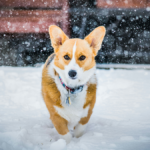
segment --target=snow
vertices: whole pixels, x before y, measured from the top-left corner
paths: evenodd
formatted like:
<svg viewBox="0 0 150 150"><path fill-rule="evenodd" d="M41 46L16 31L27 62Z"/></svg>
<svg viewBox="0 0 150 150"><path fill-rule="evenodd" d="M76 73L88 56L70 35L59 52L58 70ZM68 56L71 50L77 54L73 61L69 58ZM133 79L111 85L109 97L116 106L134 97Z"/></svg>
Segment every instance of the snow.
<svg viewBox="0 0 150 150"><path fill-rule="evenodd" d="M42 68L37 68L25 67L27 68L0 67L0 150L78 150L119 150L150 150L150 91L149 93L150 85L150 70L97 70L98 82L97 102L96 103L93 114L82 137L78 138L73 137L71 142L68 144L62 139L60 139L56 130L53 126L49 118L49 114L43 101L41 94L41 74Z"/></svg>

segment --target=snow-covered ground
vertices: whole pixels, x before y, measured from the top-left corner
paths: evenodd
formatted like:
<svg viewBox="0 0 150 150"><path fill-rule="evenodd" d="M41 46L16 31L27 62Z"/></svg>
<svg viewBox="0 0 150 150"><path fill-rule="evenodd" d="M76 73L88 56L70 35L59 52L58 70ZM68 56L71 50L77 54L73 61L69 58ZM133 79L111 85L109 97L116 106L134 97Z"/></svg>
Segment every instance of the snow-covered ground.
<svg viewBox="0 0 150 150"><path fill-rule="evenodd" d="M150 71L146 70L97 70L98 82L99 84L97 94L97 100L93 114L88 124L85 134L79 138L73 138L71 142L67 146L64 140L60 139L56 130L53 126L49 118L49 114L41 97L41 74L42 68L29 68L31 67L24 68L0 67L0 150L38 150L42 149L45 150L150 150Z"/></svg>

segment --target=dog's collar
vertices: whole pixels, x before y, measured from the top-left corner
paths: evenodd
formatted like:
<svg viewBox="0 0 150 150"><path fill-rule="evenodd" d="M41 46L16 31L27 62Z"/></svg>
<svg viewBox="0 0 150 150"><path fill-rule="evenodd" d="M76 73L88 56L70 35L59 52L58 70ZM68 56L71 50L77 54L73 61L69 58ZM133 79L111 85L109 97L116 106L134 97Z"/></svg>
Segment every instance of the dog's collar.
<svg viewBox="0 0 150 150"><path fill-rule="evenodd" d="M85 85L81 85L75 88L71 88L65 85L65 82L64 84L60 76L59 77L60 81L63 86L66 90L72 94L76 94L82 91L84 86Z"/></svg>

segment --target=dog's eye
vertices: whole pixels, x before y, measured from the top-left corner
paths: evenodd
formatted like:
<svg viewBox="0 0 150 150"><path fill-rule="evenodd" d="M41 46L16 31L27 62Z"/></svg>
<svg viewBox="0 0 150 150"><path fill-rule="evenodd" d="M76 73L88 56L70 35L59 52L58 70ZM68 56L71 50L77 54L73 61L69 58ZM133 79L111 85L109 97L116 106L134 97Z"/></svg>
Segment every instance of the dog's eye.
<svg viewBox="0 0 150 150"><path fill-rule="evenodd" d="M66 55L63 57L67 60L70 60L70 57L67 55Z"/></svg>
<svg viewBox="0 0 150 150"><path fill-rule="evenodd" d="M83 55L79 57L80 62L81 61L85 59L87 57Z"/></svg>

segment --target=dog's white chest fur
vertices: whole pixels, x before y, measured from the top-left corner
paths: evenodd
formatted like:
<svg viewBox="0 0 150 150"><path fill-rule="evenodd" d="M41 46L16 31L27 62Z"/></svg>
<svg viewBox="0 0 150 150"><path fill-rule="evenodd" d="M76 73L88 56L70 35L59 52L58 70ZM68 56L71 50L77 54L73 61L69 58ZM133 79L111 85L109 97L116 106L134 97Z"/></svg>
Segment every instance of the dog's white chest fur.
<svg viewBox="0 0 150 150"><path fill-rule="evenodd" d="M56 84L61 94L61 99L63 108L62 108L55 106L54 106L59 115L61 116L68 121L68 128L72 129L73 128L75 127L82 117L86 117L88 113L89 107L88 105L84 110L83 107L86 101L87 87L87 85L84 86L83 91L77 94L71 94L70 96L71 104L66 104L66 101L68 94L66 90L61 84L59 80L60 79L56 79Z"/></svg>

